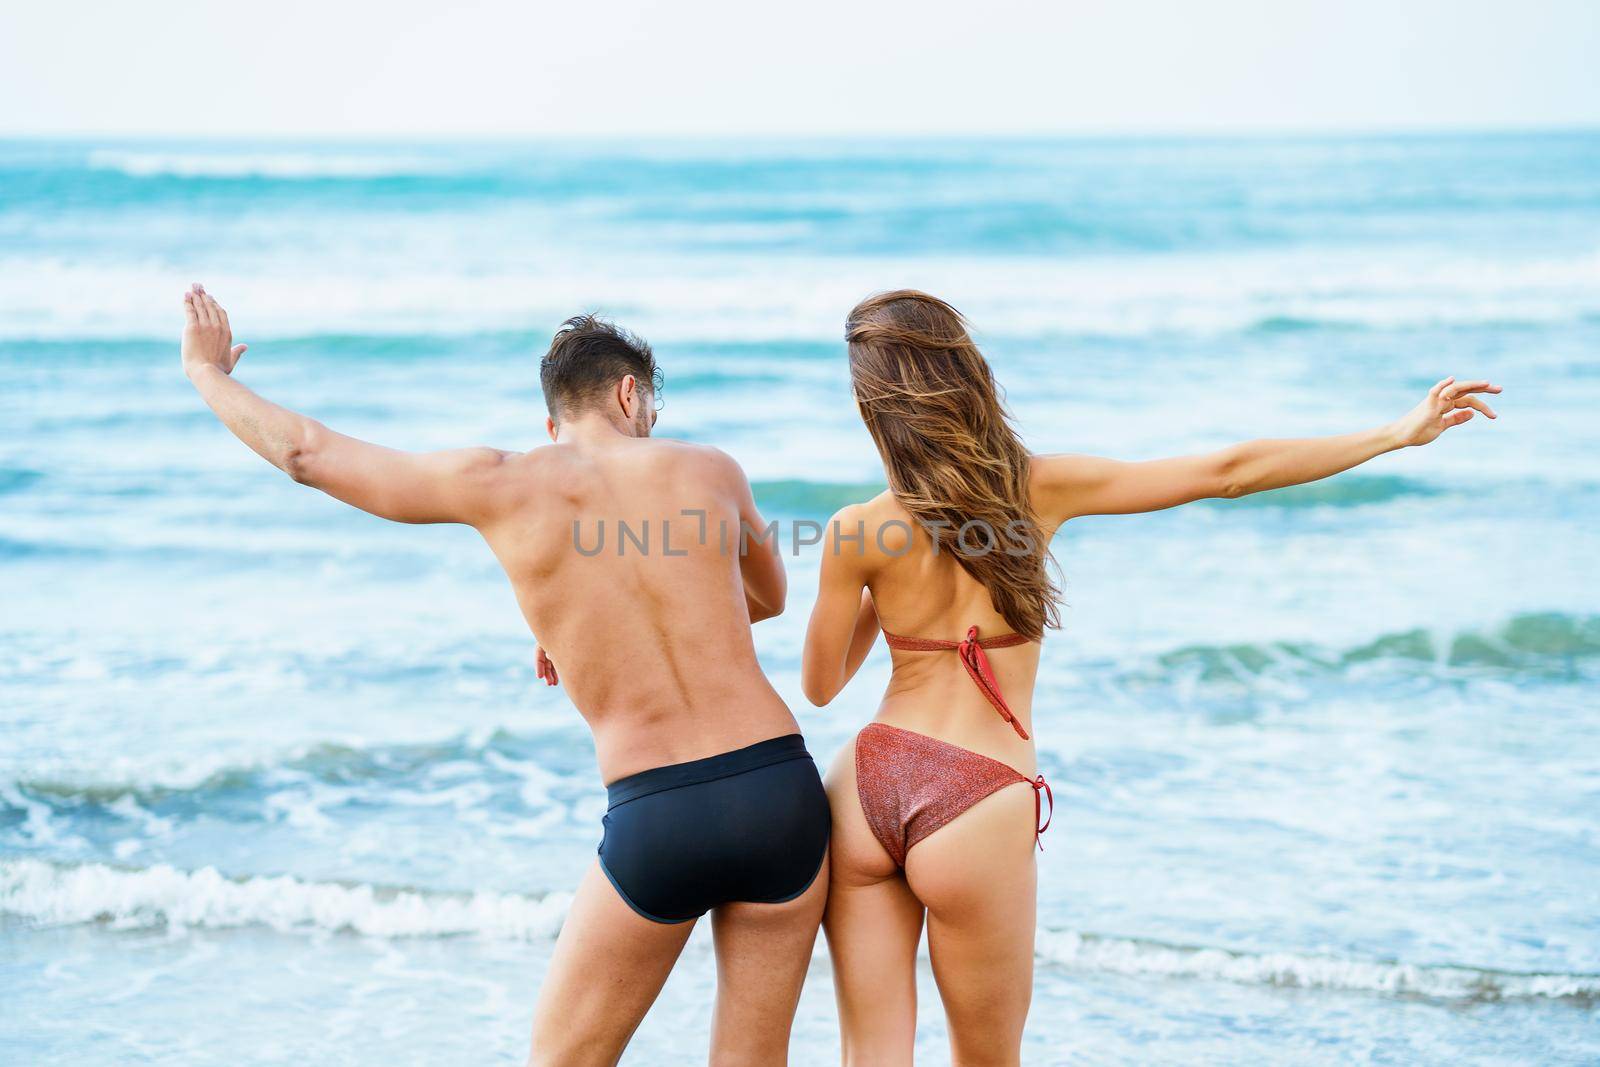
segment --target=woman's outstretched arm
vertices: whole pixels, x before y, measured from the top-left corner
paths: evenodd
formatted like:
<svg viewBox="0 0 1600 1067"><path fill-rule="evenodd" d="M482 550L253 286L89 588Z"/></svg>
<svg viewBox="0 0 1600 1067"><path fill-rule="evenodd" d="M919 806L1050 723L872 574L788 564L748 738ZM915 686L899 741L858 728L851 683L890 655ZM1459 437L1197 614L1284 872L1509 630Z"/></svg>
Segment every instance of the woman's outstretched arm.
<svg viewBox="0 0 1600 1067"><path fill-rule="evenodd" d="M1492 420L1498 416L1477 394L1498 394L1502 388L1485 380L1460 382L1448 377L1436 384L1412 411L1388 424L1356 433L1315 438L1251 440L1207 454L1138 462L1124 462L1084 455L1050 455L1034 457L1032 477L1034 506L1041 521L1053 525L1076 516L1095 514L1126 514L1159 510L1206 498L1232 498L1319 480L1358 466L1383 453L1431 442L1449 428L1467 423L1479 411Z"/></svg>

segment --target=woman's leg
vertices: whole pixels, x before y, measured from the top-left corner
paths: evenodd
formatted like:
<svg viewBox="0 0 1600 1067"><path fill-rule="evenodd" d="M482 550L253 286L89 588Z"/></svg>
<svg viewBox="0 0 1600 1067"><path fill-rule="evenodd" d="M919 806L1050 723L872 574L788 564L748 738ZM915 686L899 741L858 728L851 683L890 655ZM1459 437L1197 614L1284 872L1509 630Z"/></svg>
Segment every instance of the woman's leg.
<svg viewBox="0 0 1600 1067"><path fill-rule="evenodd" d="M908 856L906 874L910 888L927 907L930 958L947 1016L954 1067L1019 1064L1023 1029L1032 995L1036 914L1035 810L1031 786L1019 782L984 799L913 847Z"/></svg>
<svg viewBox="0 0 1600 1067"><path fill-rule="evenodd" d="M842 1061L847 1067L898 1067L912 1063L915 1038L916 992L916 950L921 937L923 910L895 865L868 828L857 796L853 744L845 746L828 774L827 785L833 816L830 892L823 924L831 954L840 1021Z"/></svg>

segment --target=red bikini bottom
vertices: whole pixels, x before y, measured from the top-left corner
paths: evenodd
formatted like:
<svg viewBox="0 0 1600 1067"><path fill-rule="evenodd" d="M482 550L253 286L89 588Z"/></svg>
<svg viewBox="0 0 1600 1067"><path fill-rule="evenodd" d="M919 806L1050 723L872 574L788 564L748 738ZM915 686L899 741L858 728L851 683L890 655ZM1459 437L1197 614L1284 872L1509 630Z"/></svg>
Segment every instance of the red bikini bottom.
<svg viewBox="0 0 1600 1067"><path fill-rule="evenodd" d="M994 792L1021 781L1034 788L1036 839L1049 826L1050 816L1040 825L1041 791L1053 814L1053 797L1043 775L1030 779L1007 764L932 737L880 723L871 723L857 734L855 751L858 797L870 829L898 866L904 867L907 853L913 846Z"/></svg>

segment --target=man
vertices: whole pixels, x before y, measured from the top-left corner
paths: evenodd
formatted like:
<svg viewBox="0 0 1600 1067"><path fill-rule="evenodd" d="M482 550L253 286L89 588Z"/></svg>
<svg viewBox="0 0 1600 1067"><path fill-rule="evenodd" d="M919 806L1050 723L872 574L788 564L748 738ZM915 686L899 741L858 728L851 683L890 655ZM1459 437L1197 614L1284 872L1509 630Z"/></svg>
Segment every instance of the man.
<svg viewBox="0 0 1600 1067"><path fill-rule="evenodd" d="M787 587L776 538L741 538L740 530L765 531L742 470L717 449L651 438L659 376L648 345L602 320L584 315L567 321L540 364L552 444L521 454L479 447L419 455L358 441L260 397L230 376L246 345L234 345L225 311L197 284L184 298L183 369L221 421L250 448L297 480L380 517L407 523L463 522L477 529L502 564L539 645L539 675L555 685L555 664L593 734L609 801L598 859L584 877L562 928L535 1013L530 1064L614 1064L657 995L699 916L710 912L719 975L711 1058L715 1064L785 1063L790 1026L825 902L829 810L822 786L789 710L758 668L750 623L781 613Z"/></svg>

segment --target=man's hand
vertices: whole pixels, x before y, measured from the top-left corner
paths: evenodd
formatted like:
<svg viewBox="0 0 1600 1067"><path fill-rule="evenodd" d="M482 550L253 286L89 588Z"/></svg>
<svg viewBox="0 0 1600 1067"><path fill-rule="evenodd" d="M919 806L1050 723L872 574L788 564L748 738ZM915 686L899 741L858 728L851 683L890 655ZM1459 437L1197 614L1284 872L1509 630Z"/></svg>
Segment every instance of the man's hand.
<svg viewBox="0 0 1600 1067"><path fill-rule="evenodd" d="M547 686L559 686L559 680L555 666L541 646L536 646L536 676L546 681Z"/></svg>
<svg viewBox="0 0 1600 1067"><path fill-rule="evenodd" d="M1496 413L1483 401L1472 395L1478 393L1499 394L1502 388L1485 380L1458 382L1452 376L1437 383L1413 410L1394 423L1392 428L1400 445L1422 445L1434 441L1448 428L1461 425L1473 418L1476 410L1491 419L1497 418Z"/></svg>
<svg viewBox="0 0 1600 1067"><path fill-rule="evenodd" d="M186 321L181 344L181 358L185 373L192 376L199 368L212 366L229 375L247 348L244 344L234 345L227 314L198 282L183 295Z"/></svg>

